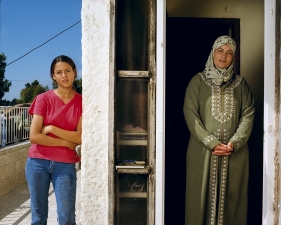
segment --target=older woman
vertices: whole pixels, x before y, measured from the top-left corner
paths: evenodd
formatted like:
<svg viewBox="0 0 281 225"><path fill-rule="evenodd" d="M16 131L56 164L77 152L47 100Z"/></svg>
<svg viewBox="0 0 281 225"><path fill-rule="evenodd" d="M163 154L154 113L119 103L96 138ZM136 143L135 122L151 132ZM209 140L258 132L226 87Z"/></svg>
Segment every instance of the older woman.
<svg viewBox="0 0 281 225"><path fill-rule="evenodd" d="M187 152L186 210L186 214L185 225L192 225L214 224L218 225L246 225L247 221L247 201L248 179L248 147L247 142L251 132L254 118L254 100L246 81L239 75L233 73L234 57L236 48L236 44L234 40L227 36L222 36L216 39L209 56L204 71L195 75L191 80L187 87L183 109L186 122L189 130L191 134Z"/></svg>

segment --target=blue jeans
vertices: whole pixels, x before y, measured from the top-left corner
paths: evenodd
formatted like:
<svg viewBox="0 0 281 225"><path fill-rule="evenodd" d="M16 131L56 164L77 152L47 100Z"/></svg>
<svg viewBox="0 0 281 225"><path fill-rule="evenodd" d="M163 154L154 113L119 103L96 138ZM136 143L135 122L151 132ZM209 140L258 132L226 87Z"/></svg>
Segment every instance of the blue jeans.
<svg viewBox="0 0 281 225"><path fill-rule="evenodd" d="M30 194L32 218L32 225L46 225L48 216L48 197L50 182L52 182L54 189L56 200L57 205L58 223L60 225L75 225L75 211L76 189L76 173L75 164L64 163L41 159L28 158L26 164L25 172Z"/></svg>

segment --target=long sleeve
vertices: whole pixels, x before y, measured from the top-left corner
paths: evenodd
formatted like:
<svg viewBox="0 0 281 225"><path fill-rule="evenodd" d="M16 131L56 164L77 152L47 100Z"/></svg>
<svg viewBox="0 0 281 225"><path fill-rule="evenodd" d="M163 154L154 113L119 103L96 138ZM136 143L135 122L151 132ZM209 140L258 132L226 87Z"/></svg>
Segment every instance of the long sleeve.
<svg viewBox="0 0 281 225"><path fill-rule="evenodd" d="M210 150L211 150L216 146L221 143L213 134L207 131L203 123L199 114L199 102L204 100L203 99L199 99L200 97L200 91L202 84L202 80L199 75L195 75L191 80L187 87L185 97L183 109L185 120L187 124L188 128L190 132L197 140L201 142Z"/></svg>
<svg viewBox="0 0 281 225"><path fill-rule="evenodd" d="M230 140L230 142L232 142L234 146L234 151L236 151L242 146L246 144L251 133L252 129L255 111L254 100L247 83L244 79L243 81L245 81L240 85L244 85L241 87L243 87L241 93L242 97L241 110L241 115L239 121L238 127L237 127L236 131Z"/></svg>

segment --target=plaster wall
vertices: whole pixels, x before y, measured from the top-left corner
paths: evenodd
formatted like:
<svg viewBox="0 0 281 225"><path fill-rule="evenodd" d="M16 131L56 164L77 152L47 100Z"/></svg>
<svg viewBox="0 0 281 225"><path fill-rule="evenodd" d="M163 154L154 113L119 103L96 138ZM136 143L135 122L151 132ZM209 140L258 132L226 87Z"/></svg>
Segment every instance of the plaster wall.
<svg viewBox="0 0 281 225"><path fill-rule="evenodd" d="M81 224L113 224L114 191L113 166L113 126L114 82L114 0L103 0L97 1L87 0L83 0L81 13L82 23L82 41L83 101L83 132L82 136L83 142L81 150L82 157L81 166Z"/></svg>

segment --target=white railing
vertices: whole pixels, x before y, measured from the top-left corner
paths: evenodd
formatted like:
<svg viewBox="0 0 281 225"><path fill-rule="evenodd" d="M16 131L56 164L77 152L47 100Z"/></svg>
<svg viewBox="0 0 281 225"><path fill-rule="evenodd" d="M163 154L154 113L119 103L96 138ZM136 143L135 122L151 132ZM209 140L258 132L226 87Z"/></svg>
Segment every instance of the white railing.
<svg viewBox="0 0 281 225"><path fill-rule="evenodd" d="M29 139L29 131L32 118L32 117L28 112L29 107L6 107L0 106L0 120L1 124L0 135L0 141L1 147L4 147L9 144L16 143L20 142L20 141Z"/></svg>

